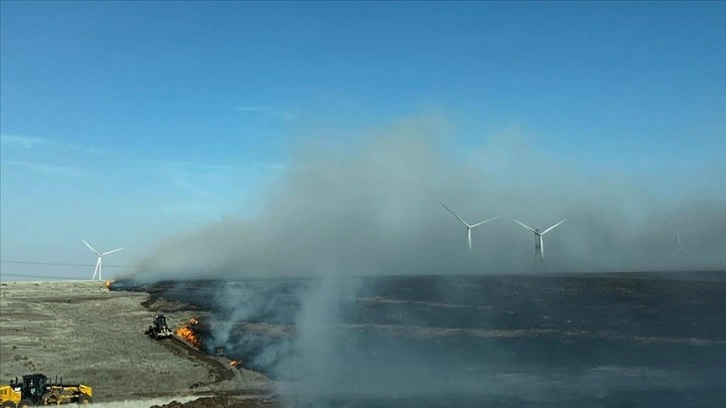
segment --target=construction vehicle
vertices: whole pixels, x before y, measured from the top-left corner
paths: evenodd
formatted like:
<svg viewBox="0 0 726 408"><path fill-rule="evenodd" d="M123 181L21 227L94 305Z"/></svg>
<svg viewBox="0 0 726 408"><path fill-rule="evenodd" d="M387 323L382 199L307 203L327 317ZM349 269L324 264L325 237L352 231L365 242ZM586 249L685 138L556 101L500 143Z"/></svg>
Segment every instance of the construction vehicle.
<svg viewBox="0 0 726 408"><path fill-rule="evenodd" d="M166 322L166 317L162 314L155 316L153 324L149 326L149 327L145 333L154 339L159 340L173 337L174 332L169 328Z"/></svg>
<svg viewBox="0 0 726 408"><path fill-rule="evenodd" d="M55 405L75 403L80 404L88 404L92 403L92 387L80 384L63 384L62 377L60 381L50 382L52 380L43 374L30 374L22 377L22 382L19 382L17 378L10 381L10 385L0 385L0 408L27 408L35 406L48 405Z"/></svg>

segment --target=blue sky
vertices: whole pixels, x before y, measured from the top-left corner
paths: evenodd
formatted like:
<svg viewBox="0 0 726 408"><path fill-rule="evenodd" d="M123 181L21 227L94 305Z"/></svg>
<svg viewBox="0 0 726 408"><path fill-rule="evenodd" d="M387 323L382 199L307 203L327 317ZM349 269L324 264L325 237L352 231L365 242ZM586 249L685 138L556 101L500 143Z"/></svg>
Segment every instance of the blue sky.
<svg viewBox="0 0 726 408"><path fill-rule="evenodd" d="M480 142L487 135L517 125L552 155L577 159L587 171L606 171L613 165L666 187L665 177L699 180L726 151L726 2L511 2L447 3L424 2L318 3L188 2L32 2L1 3L0 128L2 143L1 258L73 263L94 261L80 241L85 238L103 249L126 245L127 250L117 254L115 263L126 263L160 237L213 220L228 212L246 212L250 196L285 171L290 142L299 134L318 128L356 128L380 124L431 107L443 110L462 135L460 149ZM2 264L3 273L24 273L28 268Z"/></svg>

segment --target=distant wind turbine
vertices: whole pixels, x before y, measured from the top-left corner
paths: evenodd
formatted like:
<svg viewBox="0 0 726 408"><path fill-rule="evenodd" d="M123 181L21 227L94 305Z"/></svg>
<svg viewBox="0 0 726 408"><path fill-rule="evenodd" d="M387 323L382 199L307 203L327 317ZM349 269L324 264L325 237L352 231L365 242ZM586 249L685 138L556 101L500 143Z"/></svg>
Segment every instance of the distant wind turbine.
<svg viewBox="0 0 726 408"><path fill-rule="evenodd" d="M680 235L680 232L678 228L677 232L677 236L678 248L670 255L671 257L676 255L680 253L689 254L691 254L691 252L683 247Z"/></svg>
<svg viewBox="0 0 726 408"><path fill-rule="evenodd" d="M535 256L536 260L543 261L544 255L543 235L552 230L566 221L568 219L563 219L563 220L552 226L542 232L539 231L539 228L534 229L528 226L517 220L513 220L513 221L529 230L535 234Z"/></svg>
<svg viewBox="0 0 726 408"><path fill-rule="evenodd" d="M460 221L466 226L467 230L467 249L469 254L471 254L472 245L471 240L471 232L472 228L476 227L483 224L497 219L503 216L499 216L471 225L466 222L453 211L443 203L439 203L444 207Z"/></svg>
<svg viewBox="0 0 726 408"><path fill-rule="evenodd" d="M96 274L98 274L98 281L102 280L102 257L109 254L123 250L125 248L118 248L104 253L100 253L97 251L89 244L84 240L81 241L97 256L97 261L92 279L92 280L96 278Z"/></svg>

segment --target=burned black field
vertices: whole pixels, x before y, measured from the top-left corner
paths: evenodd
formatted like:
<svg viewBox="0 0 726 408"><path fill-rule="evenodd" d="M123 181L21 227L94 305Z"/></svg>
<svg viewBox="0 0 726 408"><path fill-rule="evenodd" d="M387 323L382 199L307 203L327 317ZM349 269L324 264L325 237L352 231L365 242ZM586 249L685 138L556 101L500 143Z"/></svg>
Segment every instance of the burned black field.
<svg viewBox="0 0 726 408"><path fill-rule="evenodd" d="M562 276L459 276L371 277L345 280L323 290L319 281L285 280L166 282L144 285L129 281L116 281L111 289L150 291L149 308L185 308L211 312L194 328L208 353L222 352L246 367L261 372L278 381L283 394L338 406L361 407L436 407L440 406L577 407L726 407L726 273L677 275L637 274Z"/></svg>

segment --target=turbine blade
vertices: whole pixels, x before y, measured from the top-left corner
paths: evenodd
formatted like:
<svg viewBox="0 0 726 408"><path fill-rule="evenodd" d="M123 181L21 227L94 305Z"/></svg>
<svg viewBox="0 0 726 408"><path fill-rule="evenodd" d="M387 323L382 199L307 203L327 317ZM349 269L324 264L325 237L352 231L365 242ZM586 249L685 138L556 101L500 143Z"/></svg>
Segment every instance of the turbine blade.
<svg viewBox="0 0 726 408"><path fill-rule="evenodd" d="M439 203L450 212L465 225L465 226L470 227L466 222L453 211L443 203Z"/></svg>
<svg viewBox="0 0 726 408"><path fill-rule="evenodd" d="M541 233L543 235L560 225L566 221L567 221L567 219L563 219L563 220L547 229Z"/></svg>
<svg viewBox="0 0 726 408"><path fill-rule="evenodd" d="M491 221L501 218L503 216L498 216L493 218L492 218L482 222L476 223L478 224L471 225L470 229L475 227Z"/></svg>
<svg viewBox="0 0 726 408"><path fill-rule="evenodd" d="M691 251L684 248L681 248L682 251L688 254L691 254Z"/></svg>
<svg viewBox="0 0 726 408"><path fill-rule="evenodd" d="M679 247L683 246L681 244L681 242L680 233L678 229L677 231L677 238Z"/></svg>
<svg viewBox="0 0 726 408"><path fill-rule="evenodd" d="M104 256L109 254L123 250L125 248L117 248L117 249L103 253L104 254L100 254L100 256Z"/></svg>
<svg viewBox="0 0 726 408"><path fill-rule="evenodd" d="M98 256L101 256L98 251L97 251L89 244L84 240L81 241L94 253Z"/></svg>
<svg viewBox="0 0 726 408"><path fill-rule="evenodd" d="M539 236L540 242L540 253L542 260L544 257L544 243L543 236L541 235Z"/></svg>
<svg viewBox="0 0 726 408"><path fill-rule="evenodd" d="M513 220L515 219L511 220L518 224L526 228L536 234L536 231L532 228L524 224L517 220Z"/></svg>

